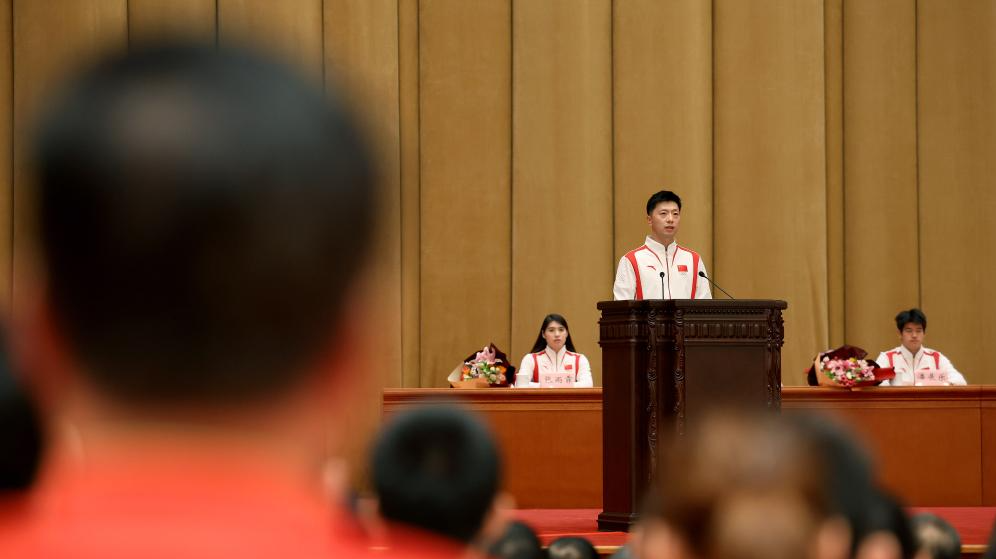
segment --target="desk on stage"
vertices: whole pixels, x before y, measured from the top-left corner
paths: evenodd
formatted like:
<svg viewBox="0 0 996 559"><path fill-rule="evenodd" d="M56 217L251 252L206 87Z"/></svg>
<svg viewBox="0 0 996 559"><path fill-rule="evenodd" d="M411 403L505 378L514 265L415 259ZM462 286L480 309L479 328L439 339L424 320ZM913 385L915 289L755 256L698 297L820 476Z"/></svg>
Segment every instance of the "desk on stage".
<svg viewBox="0 0 996 559"><path fill-rule="evenodd" d="M782 413L790 414L802 411L825 412L846 424L869 446L876 458L882 483L910 506L943 507L996 506L996 386L971 386L967 387L917 388L884 387L854 390L803 387L782 389ZM602 487L602 390L598 389L388 389L384 391L384 413L388 415L413 402L424 400L459 402L483 414L491 424L503 449L505 486L515 497L519 508L567 509L572 508L601 508Z"/></svg>

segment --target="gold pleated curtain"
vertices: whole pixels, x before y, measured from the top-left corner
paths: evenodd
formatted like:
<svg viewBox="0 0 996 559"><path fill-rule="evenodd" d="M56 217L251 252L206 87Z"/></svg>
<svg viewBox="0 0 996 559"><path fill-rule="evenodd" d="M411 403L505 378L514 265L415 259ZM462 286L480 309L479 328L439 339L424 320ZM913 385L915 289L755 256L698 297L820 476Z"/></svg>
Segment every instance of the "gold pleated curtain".
<svg viewBox="0 0 996 559"><path fill-rule="evenodd" d="M0 289L5 307L18 300L15 276L27 212L24 140L37 104L67 68L100 52L168 34L186 34L225 44L251 43L273 51L317 79L346 87L376 143L384 185L382 236L371 281L381 304L370 312L380 334L375 348L387 386L443 386L447 372L472 349L493 341L516 361L530 348L544 314L556 311L568 317L576 347L590 358L600 380L596 301L609 298L616 262L646 234L644 204L650 193L665 187L682 195L685 205L679 241L701 253L715 281L738 297L787 299L784 383L799 384L814 353L847 342L876 352L898 344L892 317L901 309L920 305L930 317L927 344L946 353L973 384L996 383L996 371L985 362L986 350L995 337L996 220L990 216L996 204L996 4L987 0L710 0L0 0L0 132L0 172L10 177L0 198L0 262Z"/></svg>

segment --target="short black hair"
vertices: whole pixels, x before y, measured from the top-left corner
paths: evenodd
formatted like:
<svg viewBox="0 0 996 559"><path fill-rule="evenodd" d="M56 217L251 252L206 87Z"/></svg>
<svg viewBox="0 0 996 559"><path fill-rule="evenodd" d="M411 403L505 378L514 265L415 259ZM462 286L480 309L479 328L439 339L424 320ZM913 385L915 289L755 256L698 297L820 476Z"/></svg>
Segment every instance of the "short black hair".
<svg viewBox="0 0 996 559"><path fill-rule="evenodd" d="M488 549L488 556L497 559L544 559L546 554L536 533L527 525L520 521L511 521L502 536L496 541L492 543Z"/></svg>
<svg viewBox="0 0 996 559"><path fill-rule="evenodd" d="M863 525L857 527L854 531L854 538L859 548L868 537L878 533L885 532L893 535L901 547L901 556L905 559L912 559L916 553L917 547L909 518L900 502L893 496L881 490L875 489L868 497L867 509Z"/></svg>
<svg viewBox="0 0 996 559"><path fill-rule="evenodd" d="M235 403L267 398L294 385L331 340L372 236L375 199L373 167L359 132L332 89L328 92L281 64L249 51L188 44L149 45L104 60L70 81L43 118L34 153L39 192L39 227L50 298L57 325L86 374L104 393L129 404Z"/></svg>
<svg viewBox="0 0 996 559"><path fill-rule="evenodd" d="M433 405L404 411L391 420L375 443L372 455L373 482L382 516L388 520L417 527L468 544L479 534L486 516L494 503L500 480L500 461L498 449L488 428L470 413L451 406Z"/></svg>
<svg viewBox="0 0 996 559"><path fill-rule="evenodd" d="M958 559L961 555L961 537L951 524L942 518L934 514L925 512L914 515L911 519L912 530L917 544L917 551L926 550L931 559Z"/></svg>
<svg viewBox="0 0 996 559"><path fill-rule="evenodd" d="M548 547L548 555L549 559L598 559L599 555L597 551L590 541L581 537L573 537L569 536L559 538L550 543Z"/></svg>
<svg viewBox="0 0 996 559"><path fill-rule="evenodd" d="M906 324L911 323L920 325L925 332L927 328L927 318L923 312L917 308L910 308L912 309L902 311L896 315L895 319L898 331L902 332Z"/></svg>
<svg viewBox="0 0 996 559"><path fill-rule="evenodd" d="M679 210L680 210L682 206L681 198L673 192L668 190L661 190L652 195L648 200L646 207L647 215L650 215L658 204L664 202L675 202Z"/></svg>

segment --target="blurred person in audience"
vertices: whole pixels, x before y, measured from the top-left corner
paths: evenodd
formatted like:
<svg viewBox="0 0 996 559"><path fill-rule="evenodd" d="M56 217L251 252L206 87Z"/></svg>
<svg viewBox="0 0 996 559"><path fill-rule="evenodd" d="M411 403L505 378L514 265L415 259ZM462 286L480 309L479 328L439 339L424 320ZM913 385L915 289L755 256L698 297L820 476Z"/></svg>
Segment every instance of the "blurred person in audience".
<svg viewBox="0 0 996 559"><path fill-rule="evenodd" d="M592 388L593 380L589 360L585 355L578 353L571 338L566 319L558 314L549 314L544 319L531 352L524 356L516 373L515 387L537 387L541 385L540 377L541 373L573 373L573 388Z"/></svg>
<svg viewBox="0 0 996 559"><path fill-rule="evenodd" d="M996 559L996 527L995 525L991 533L989 541L988 541L986 550L981 559Z"/></svg>
<svg viewBox="0 0 996 559"><path fill-rule="evenodd" d="M828 499L830 517L836 520L845 532L850 556L856 554L859 540L868 532L868 527L872 522L870 517L878 490L874 477L874 463L867 450L857 442L856 438L840 424L831 418L815 414L794 414L788 421L789 428L796 430L811 448L824 470L823 481Z"/></svg>
<svg viewBox="0 0 996 559"><path fill-rule="evenodd" d="M914 308L897 313L895 320L901 343L898 347L881 352L876 360L879 366L894 368L896 375L893 379L884 381L881 385L910 386L917 384L916 372L941 372L947 374L947 380L942 384L953 385L967 385L966 379L953 365L949 359L940 352L923 346L927 325L927 318L920 309Z"/></svg>
<svg viewBox="0 0 996 559"><path fill-rule="evenodd" d="M831 418L809 414L802 414L791 417L790 427L800 432L823 466L825 484L831 517L846 521L850 556L870 558L875 557L911 557L914 552L913 540L906 515L895 499L882 491L874 481L874 466L871 457L852 434Z"/></svg>
<svg viewBox="0 0 996 559"><path fill-rule="evenodd" d="M366 551L339 507L329 507L321 473L329 460L326 449L348 407L366 368L359 355L365 332L362 285L375 214L374 176L367 152L334 87L324 92L282 65L246 51L182 45L144 46L103 60L75 77L45 112L32 159L35 175L38 278L26 278L16 318L16 352L36 388L46 415L72 424L79 434L81 461L54 446L27 513L0 517L0 557L352 557Z"/></svg>
<svg viewBox="0 0 996 559"><path fill-rule="evenodd" d="M633 554L640 559L796 559L800 558L841 559L849 556L850 538L846 522L834 514L826 478L828 474L816 446L802 432L777 415L715 414L690 428L688 433L676 440L659 458L656 474L657 488L647 502L638 535L633 541Z"/></svg>
<svg viewBox="0 0 996 559"><path fill-rule="evenodd" d="M916 545L909 518L896 499L880 490L876 490L869 495L864 524L855 536L857 546L855 555L856 559L912 559L916 553Z"/></svg>
<svg viewBox="0 0 996 559"><path fill-rule="evenodd" d="M385 536L384 545L393 553L420 547L451 551L446 555L483 554L505 531L508 520L505 515L511 504L508 497L499 492L501 473L499 450L488 427L470 413L451 406L431 405L403 411L389 421L375 442L372 453L372 478L379 516L387 524L381 531Z"/></svg>
<svg viewBox="0 0 996 559"><path fill-rule="evenodd" d="M498 559L543 559L545 554L538 536L528 525L520 521L513 521L508 523L504 532L490 547L487 552L488 556Z"/></svg>
<svg viewBox="0 0 996 559"><path fill-rule="evenodd" d="M632 540L635 536L634 532L635 526L631 526L629 540L623 545L618 548L610 557L612 559L632 559L638 556L634 555Z"/></svg>
<svg viewBox="0 0 996 559"><path fill-rule="evenodd" d="M960 536L953 526L941 517L931 513L923 512L913 516L910 520L917 549L916 559L958 559L961 555L961 549L962 545Z"/></svg>
<svg viewBox="0 0 996 559"><path fill-rule="evenodd" d="M596 549L589 540L581 537L561 537L551 542L547 549L547 557L550 559L598 559L599 555Z"/></svg>

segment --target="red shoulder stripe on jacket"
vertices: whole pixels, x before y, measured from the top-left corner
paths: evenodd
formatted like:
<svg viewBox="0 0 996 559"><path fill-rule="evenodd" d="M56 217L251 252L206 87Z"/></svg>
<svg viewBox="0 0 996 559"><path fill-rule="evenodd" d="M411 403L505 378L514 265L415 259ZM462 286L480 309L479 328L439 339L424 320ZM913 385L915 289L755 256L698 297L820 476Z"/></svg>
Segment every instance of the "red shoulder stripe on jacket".
<svg viewBox="0 0 996 559"><path fill-rule="evenodd" d="M647 246L644 245L636 249L629 251L625 256L632 266L635 277L635 300L643 300L642 284L639 268L636 258L636 252L645 249L649 250Z"/></svg>

